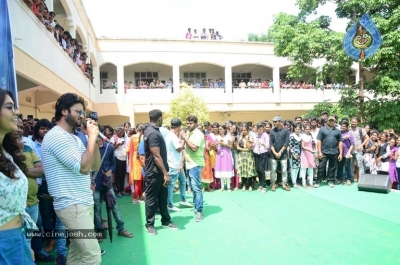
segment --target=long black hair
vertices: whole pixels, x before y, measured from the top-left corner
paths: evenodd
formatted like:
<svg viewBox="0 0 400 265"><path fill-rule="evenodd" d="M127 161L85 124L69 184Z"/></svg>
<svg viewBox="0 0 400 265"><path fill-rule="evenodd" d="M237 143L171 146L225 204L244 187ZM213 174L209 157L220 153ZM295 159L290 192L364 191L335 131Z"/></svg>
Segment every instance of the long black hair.
<svg viewBox="0 0 400 265"><path fill-rule="evenodd" d="M0 172L2 173L11 179L16 179L15 173L17 169L17 165L23 172L27 166L22 162L26 159L22 154L18 155L16 154L19 149L17 145L17 138L10 133L7 133L4 137L2 144L0 148ZM6 90L0 89L0 107L4 104L7 94L13 101L15 104L14 96L10 91ZM15 165L11 160L7 158L4 151L10 154L13 158Z"/></svg>

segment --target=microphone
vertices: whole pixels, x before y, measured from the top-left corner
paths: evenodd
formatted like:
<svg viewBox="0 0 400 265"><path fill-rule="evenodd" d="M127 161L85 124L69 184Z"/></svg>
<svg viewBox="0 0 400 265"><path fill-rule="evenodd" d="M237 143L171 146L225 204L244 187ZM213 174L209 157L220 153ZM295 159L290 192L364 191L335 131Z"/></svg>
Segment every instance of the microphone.
<svg viewBox="0 0 400 265"><path fill-rule="evenodd" d="M109 139L103 134L99 131L99 134L98 134L100 138L101 138L108 143L110 143Z"/></svg>

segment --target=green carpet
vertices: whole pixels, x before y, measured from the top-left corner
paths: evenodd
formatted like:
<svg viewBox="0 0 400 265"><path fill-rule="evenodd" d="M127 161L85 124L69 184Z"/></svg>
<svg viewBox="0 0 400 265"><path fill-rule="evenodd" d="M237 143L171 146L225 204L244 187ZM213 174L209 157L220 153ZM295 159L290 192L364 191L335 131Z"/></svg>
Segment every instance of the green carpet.
<svg viewBox="0 0 400 265"><path fill-rule="evenodd" d="M102 258L102 264L204 264L208 265L219 264L352 264L400 264L400 193L381 194L361 192L354 186L337 186L330 188L324 186L318 189L293 189L289 192L278 189L275 193L268 191L265 195L258 192L213 192L204 194L204 221L199 223L194 222L193 209L187 208L178 213L171 213L172 219L181 229L177 231L161 228L160 216L156 222L158 236L149 236L144 229L144 205L132 205L130 196L117 199L126 228L135 234L134 239L120 238L115 230L113 244L107 238L99 245L107 252ZM179 201L179 194L174 194L175 201ZM191 202L191 194L187 195Z"/></svg>

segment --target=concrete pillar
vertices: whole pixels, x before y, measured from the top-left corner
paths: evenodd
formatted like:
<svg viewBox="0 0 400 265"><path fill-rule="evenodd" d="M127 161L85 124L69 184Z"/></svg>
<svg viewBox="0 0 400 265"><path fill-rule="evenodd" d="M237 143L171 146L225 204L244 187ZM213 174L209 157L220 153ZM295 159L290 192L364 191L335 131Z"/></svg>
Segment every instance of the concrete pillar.
<svg viewBox="0 0 400 265"><path fill-rule="evenodd" d="M72 37L72 38L76 38L76 29L73 21L73 17L72 16L68 16L67 19L67 27L64 29L67 30L69 32Z"/></svg>
<svg viewBox="0 0 400 265"><path fill-rule="evenodd" d="M233 90L232 92L232 67L230 66L226 66L225 69L225 93L228 94L232 94Z"/></svg>
<svg viewBox="0 0 400 265"><path fill-rule="evenodd" d="M180 90L179 85L180 73L180 69L179 65L174 65L173 68L173 93L177 93Z"/></svg>
<svg viewBox="0 0 400 265"><path fill-rule="evenodd" d="M54 9L53 0L45 0L45 3L49 11L49 12L54 11Z"/></svg>
<svg viewBox="0 0 400 265"><path fill-rule="evenodd" d="M273 70L273 85L274 83L273 92L276 93L280 93L280 71L279 67L274 67Z"/></svg>
<svg viewBox="0 0 400 265"><path fill-rule="evenodd" d="M118 93L119 95L123 95L125 94L124 87L124 66L120 64L118 64L117 67L117 77L118 89Z"/></svg>

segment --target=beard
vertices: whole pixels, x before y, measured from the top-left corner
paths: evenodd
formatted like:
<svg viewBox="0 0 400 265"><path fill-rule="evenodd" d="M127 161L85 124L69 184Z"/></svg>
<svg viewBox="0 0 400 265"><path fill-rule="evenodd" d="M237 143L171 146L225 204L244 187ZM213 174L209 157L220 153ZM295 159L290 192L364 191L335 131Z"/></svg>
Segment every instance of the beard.
<svg viewBox="0 0 400 265"><path fill-rule="evenodd" d="M80 127L82 123L80 119L78 119L75 117L70 113L69 112L65 118L65 121L71 126L75 128Z"/></svg>

